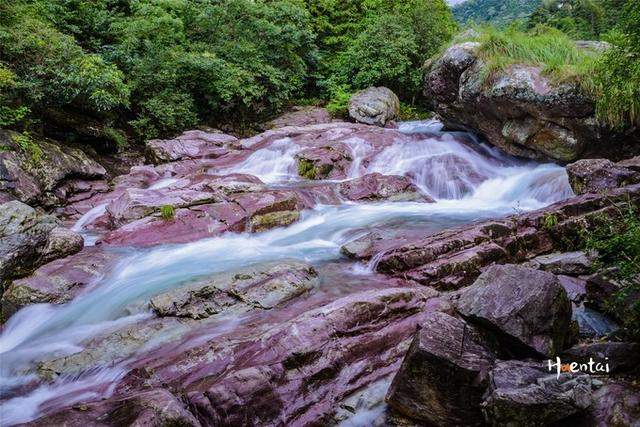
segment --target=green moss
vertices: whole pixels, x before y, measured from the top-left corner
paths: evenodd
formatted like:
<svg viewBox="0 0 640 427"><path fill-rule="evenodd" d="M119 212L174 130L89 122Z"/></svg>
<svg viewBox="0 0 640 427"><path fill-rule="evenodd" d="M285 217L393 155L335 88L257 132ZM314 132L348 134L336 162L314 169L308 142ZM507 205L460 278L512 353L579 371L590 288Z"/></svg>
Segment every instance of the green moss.
<svg viewBox="0 0 640 427"><path fill-rule="evenodd" d="M173 219L175 216L175 209L173 206L169 205L163 205L160 209L160 213L163 220L167 221Z"/></svg>
<svg viewBox="0 0 640 427"><path fill-rule="evenodd" d="M21 134L17 134L12 137L13 141L17 144L20 149L28 158L33 164L38 165L42 161L43 153L42 149L36 143L28 132Z"/></svg>
<svg viewBox="0 0 640 427"><path fill-rule="evenodd" d="M299 159L298 164L298 172L299 176L309 179L314 180L318 177L318 172L313 162L307 159Z"/></svg>

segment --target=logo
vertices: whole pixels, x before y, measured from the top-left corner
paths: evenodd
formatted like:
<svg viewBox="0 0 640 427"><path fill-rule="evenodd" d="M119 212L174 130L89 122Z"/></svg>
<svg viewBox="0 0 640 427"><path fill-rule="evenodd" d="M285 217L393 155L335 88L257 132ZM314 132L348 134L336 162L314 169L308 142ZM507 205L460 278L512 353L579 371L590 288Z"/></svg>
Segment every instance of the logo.
<svg viewBox="0 0 640 427"><path fill-rule="evenodd" d="M606 357L604 362L593 361L595 360L591 357L588 362L584 363L573 362L569 363L562 363L560 357L556 357L556 361L554 363L550 358L548 361L548 370L551 372L556 370L558 380L562 372L563 373L573 373L580 372L594 374L608 374L610 370L608 362L608 357Z"/></svg>

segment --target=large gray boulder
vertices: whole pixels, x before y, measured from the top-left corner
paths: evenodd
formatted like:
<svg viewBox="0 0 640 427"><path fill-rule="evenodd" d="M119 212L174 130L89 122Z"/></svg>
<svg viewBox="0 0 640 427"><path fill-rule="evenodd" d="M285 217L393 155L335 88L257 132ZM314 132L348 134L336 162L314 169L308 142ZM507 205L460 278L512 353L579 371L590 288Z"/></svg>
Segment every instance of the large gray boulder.
<svg viewBox="0 0 640 427"><path fill-rule="evenodd" d="M572 308L566 292L555 275L543 271L531 269L516 265L493 265L480 275L473 285L460 291L457 308L461 315L470 322L480 325L495 334L505 350L514 356L530 355L537 357L550 357L560 353L569 343L571 336L570 331Z"/></svg>
<svg viewBox="0 0 640 427"><path fill-rule="evenodd" d="M573 415L586 410L591 405L592 397L592 388L591 379L588 375L580 373L561 374L558 378L556 372L550 371L543 363L519 361L498 361L490 376L489 387L486 398L482 406L488 423L495 426L547 426Z"/></svg>
<svg viewBox="0 0 640 427"><path fill-rule="evenodd" d="M10 201L0 205L0 283L19 277L27 275L37 267L53 260L78 252L84 246L83 238L78 234L60 227L55 217L38 213L35 209L19 201Z"/></svg>
<svg viewBox="0 0 640 427"><path fill-rule="evenodd" d="M370 87L370 88L360 91L353 95L349 101L349 114L351 118L357 122L372 125L384 127L389 122L395 119L399 115L400 103L398 97L389 89L385 87Z"/></svg>
<svg viewBox="0 0 640 427"><path fill-rule="evenodd" d="M432 425L482 425L483 421L480 406L483 394L488 384L488 373L494 363L494 355L487 347L476 329L462 320L441 312L434 312L427 317L416 334L398 372L389 388L386 400L392 409L407 417Z"/></svg>
<svg viewBox="0 0 640 427"><path fill-rule="evenodd" d="M621 156L625 150L618 142L614 144L609 140L614 134L595 119L594 99L583 90L578 82L557 82L543 73L542 67L537 65L515 64L500 70L487 71L487 65L478 53L481 44L475 41L452 45L440 57L425 64L426 69L424 93L447 128L474 132L482 135L491 143L514 155L537 159L551 159L569 163L585 156L598 153Z"/></svg>

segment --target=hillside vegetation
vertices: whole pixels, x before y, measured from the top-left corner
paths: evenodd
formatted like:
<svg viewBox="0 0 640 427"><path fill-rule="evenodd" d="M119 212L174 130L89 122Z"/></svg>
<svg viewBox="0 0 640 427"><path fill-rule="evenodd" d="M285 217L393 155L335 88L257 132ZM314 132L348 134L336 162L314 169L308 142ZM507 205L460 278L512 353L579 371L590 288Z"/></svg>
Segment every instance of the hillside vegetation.
<svg viewBox="0 0 640 427"><path fill-rule="evenodd" d="M371 85L388 85L404 99L412 100L420 90L420 65L458 29L444 0L381 1L377 0L96 0L17 0L0 4L0 126L24 130L46 131L54 124L62 128L67 139L85 136L122 144L129 137L140 140L169 135L200 124L244 126L277 112L293 100L301 98L325 98Z"/></svg>
<svg viewBox="0 0 640 427"><path fill-rule="evenodd" d="M470 22L483 23L491 23L498 26L504 26L518 19L523 19L530 15L540 4L542 0L469 0L454 7L453 12L457 21L463 24Z"/></svg>

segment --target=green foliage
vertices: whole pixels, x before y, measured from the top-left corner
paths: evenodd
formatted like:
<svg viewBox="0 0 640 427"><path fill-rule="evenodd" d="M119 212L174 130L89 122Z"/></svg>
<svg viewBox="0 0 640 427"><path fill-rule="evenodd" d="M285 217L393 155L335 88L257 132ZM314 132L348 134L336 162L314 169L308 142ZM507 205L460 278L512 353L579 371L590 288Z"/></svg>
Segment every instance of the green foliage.
<svg viewBox="0 0 640 427"><path fill-rule="evenodd" d="M614 45L596 63L596 70L590 83L590 89L596 96L596 115L603 121L614 127L623 128L634 125L640 125L640 2L633 0L628 0L620 19L619 25L609 35L609 41Z"/></svg>
<svg viewBox="0 0 640 427"><path fill-rule="evenodd" d="M325 107L331 116L335 118L348 118L348 104L352 94L349 89L348 85L333 85L331 91L331 97L329 101Z"/></svg>
<svg viewBox="0 0 640 427"><path fill-rule="evenodd" d="M20 149L28 158L34 165L40 164L43 154L42 150L32 138L31 134L26 132L21 134L17 134L12 137L13 142L17 144Z"/></svg>
<svg viewBox="0 0 640 427"><path fill-rule="evenodd" d="M397 118L401 121L424 120L429 118L433 115L430 112L424 109L419 106L407 104L408 103L401 102L400 105L399 117Z"/></svg>
<svg viewBox="0 0 640 427"><path fill-rule="evenodd" d="M404 99L412 100L419 91L422 74L420 67L424 61L438 51L441 45L450 40L457 27L448 8L443 0L417 0L406 2L386 2L371 0L364 3L368 12L360 23L358 31L351 41L342 43L344 49L338 52L329 62L331 66L326 79L329 87L333 85L350 86L351 90L361 89L370 86L387 86Z"/></svg>
<svg viewBox="0 0 640 427"><path fill-rule="evenodd" d="M640 212L635 208L630 206L620 211L620 215L614 219L610 219L590 233L584 233L584 244L587 249L597 250L599 255L599 268L613 268L613 277L622 284L621 289L604 305L609 312L622 320L624 325L634 337L640 338Z"/></svg>
<svg viewBox="0 0 640 427"><path fill-rule="evenodd" d="M516 20L525 18L531 14L540 4L542 0L468 0L453 8L453 13L457 21L461 23L466 23L470 22L483 23L487 22L500 27L508 25Z"/></svg>
<svg viewBox="0 0 640 427"><path fill-rule="evenodd" d="M175 208L171 205L162 205L160 209L160 214L162 219L166 221L172 220L175 216Z"/></svg>
<svg viewBox="0 0 640 427"><path fill-rule="evenodd" d="M502 69L514 64L526 64L542 67L542 73L550 76L558 81L576 80L581 81L590 74L597 56L595 53L578 49L572 40L559 31L548 27L538 27L528 32L523 32L510 28L502 30L487 27L482 32L478 40L482 43L478 53L487 64L485 71L488 75L494 71Z"/></svg>
<svg viewBox="0 0 640 427"><path fill-rule="evenodd" d="M546 0L530 16L527 23L527 28L533 28L539 25L550 26L560 30L572 38L586 40L597 40L603 34L611 29L618 21L620 12L623 8L626 0Z"/></svg>

